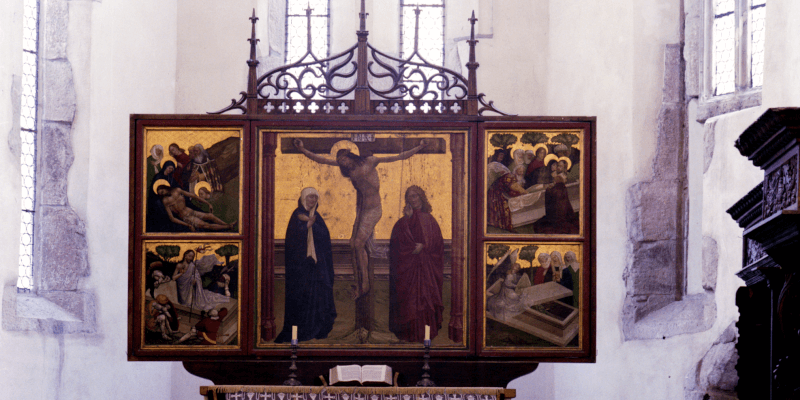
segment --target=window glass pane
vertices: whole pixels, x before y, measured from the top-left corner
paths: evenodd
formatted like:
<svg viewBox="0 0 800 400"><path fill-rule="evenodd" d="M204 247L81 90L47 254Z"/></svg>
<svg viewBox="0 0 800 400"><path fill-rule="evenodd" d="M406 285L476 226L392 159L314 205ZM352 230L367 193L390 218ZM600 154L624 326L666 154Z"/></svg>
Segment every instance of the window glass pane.
<svg viewBox="0 0 800 400"><path fill-rule="evenodd" d="M419 17L419 34L418 49L421 56L431 63L437 65L443 65L443 25L444 21L443 8L439 7L435 8L422 8ZM414 46L415 12L415 8L409 7L403 7L403 30L402 34L403 50L402 48L403 55L410 55L413 51Z"/></svg>
<svg viewBox="0 0 800 400"><path fill-rule="evenodd" d="M765 6L766 0L753 0L753 3L750 14L751 40L750 48L751 52L751 83L752 87L758 87L763 85L764 46L765 32Z"/></svg>
<svg viewBox="0 0 800 400"><path fill-rule="evenodd" d="M735 15L731 12L721 15L717 12L713 24L713 51L712 55L713 75L713 80L712 85L713 91L713 95L719 95L733 92L735 88ZM716 3L732 3L732 1L723 1L721 0Z"/></svg>
<svg viewBox="0 0 800 400"><path fill-rule="evenodd" d="M38 27L38 5L36 0L25 0L23 5L24 9L23 14L23 50L34 52L37 51Z"/></svg>
<svg viewBox="0 0 800 400"><path fill-rule="evenodd" d="M307 27L308 21L305 10L309 5L309 1L288 0L287 5L286 28L286 55L285 59L286 63L291 63L296 61L306 53L307 49L308 32ZM328 4L328 0L316 0L311 2L312 14L311 20L312 50L315 56L319 58L326 58L329 54L329 32L328 27L329 23Z"/></svg>
<svg viewBox="0 0 800 400"><path fill-rule="evenodd" d="M418 34L418 54L429 63L435 65L444 65L444 2L440 0L417 0L413 1L403 0L401 4L401 58L408 58L414 51L414 44L416 24L416 8L420 7ZM407 86L422 82L421 76L417 74L412 74L405 79ZM437 71L422 67L421 72L428 77L434 76ZM425 99L432 98L432 95L426 95ZM418 85L418 91L423 87Z"/></svg>
<svg viewBox="0 0 800 400"><path fill-rule="evenodd" d="M35 147L37 108L38 54L38 21L39 9L37 0L24 0L23 7L23 25L22 86L20 114L20 126L21 152L20 156L21 202L20 249L17 286L18 290L28 291L32 290L35 195Z"/></svg>
<svg viewBox="0 0 800 400"><path fill-rule="evenodd" d="M735 6L735 0L714 0L714 9L715 15L719 15L734 12Z"/></svg>
<svg viewBox="0 0 800 400"><path fill-rule="evenodd" d="M404 6L414 6L418 5L423 6L427 5L438 6L443 6L443 1L441 0L404 0L403 3Z"/></svg>
<svg viewBox="0 0 800 400"><path fill-rule="evenodd" d="M328 0L305 0L301 1L293 0L287 0L287 11L288 15L302 15L304 18L306 14L306 9L310 7L312 10L312 15L328 15Z"/></svg>

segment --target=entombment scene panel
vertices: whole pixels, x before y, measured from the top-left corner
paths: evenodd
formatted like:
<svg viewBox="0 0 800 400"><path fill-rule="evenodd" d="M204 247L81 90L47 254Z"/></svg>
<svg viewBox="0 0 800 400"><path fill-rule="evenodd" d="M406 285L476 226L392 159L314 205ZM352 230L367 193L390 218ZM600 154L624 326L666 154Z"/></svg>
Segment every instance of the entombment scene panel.
<svg viewBox="0 0 800 400"><path fill-rule="evenodd" d="M499 349L525 349L545 347L579 347L581 300L583 283L586 279L583 275L583 246L579 243L486 243L485 248L485 302L484 347Z"/></svg>
<svg viewBox="0 0 800 400"><path fill-rule="evenodd" d="M567 130L539 130L535 131L515 130L490 130L486 132L485 150L487 155L485 167L486 175L486 234L581 235L583 170L585 154L583 150L583 131L578 129Z"/></svg>
<svg viewBox="0 0 800 400"><path fill-rule="evenodd" d="M274 212L274 258L270 273L274 284L261 296L271 296L273 307L270 311L276 328L275 338L261 338L259 347L284 346L291 340L291 326L297 326L299 341L307 346L420 346L428 325L433 346L464 348L466 328L448 329L454 314L461 322L466 308L466 226L463 216L468 202L464 131L391 131L348 132L262 131L260 135L274 135L276 145L274 163L274 195L264 202Z"/></svg>

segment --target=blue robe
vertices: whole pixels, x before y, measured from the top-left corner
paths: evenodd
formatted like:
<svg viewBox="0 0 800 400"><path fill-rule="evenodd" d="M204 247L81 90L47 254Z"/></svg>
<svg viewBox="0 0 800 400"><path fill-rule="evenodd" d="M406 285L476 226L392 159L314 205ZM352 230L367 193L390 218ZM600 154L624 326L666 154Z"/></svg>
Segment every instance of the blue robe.
<svg viewBox="0 0 800 400"><path fill-rule="evenodd" d="M302 221L298 216L302 214L308 216L308 212L301 205L293 213L288 224L285 243L286 249L285 263L286 275L284 325L282 330L275 340L276 343L290 342L293 325L298 327L298 341L326 338L332 329L334 321L337 315L333 296L333 287L334 275L330 235L327 227L320 214L316 212L316 218L312 230L317 261L307 255L307 242L308 234L307 221Z"/></svg>

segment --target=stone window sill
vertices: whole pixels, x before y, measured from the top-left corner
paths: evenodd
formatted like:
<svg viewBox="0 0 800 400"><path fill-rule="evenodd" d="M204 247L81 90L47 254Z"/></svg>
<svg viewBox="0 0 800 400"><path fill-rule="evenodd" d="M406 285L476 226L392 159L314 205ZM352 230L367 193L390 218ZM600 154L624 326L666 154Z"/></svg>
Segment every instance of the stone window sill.
<svg viewBox="0 0 800 400"><path fill-rule="evenodd" d="M703 123L708 119L720 115L753 107L759 107L762 103L762 91L760 87L745 91L714 97L701 101L698 106L697 115L697 121Z"/></svg>
<svg viewBox="0 0 800 400"><path fill-rule="evenodd" d="M683 334L688 334L702 332L710 329L716 318L716 304L713 292L685 296L682 300L670 303L662 308L650 313L638 321L624 324L625 340L663 339Z"/></svg>
<svg viewBox="0 0 800 400"><path fill-rule="evenodd" d="M2 328L7 331L28 331L62 333L75 333L94 334L97 330L94 295L90 293L79 291L51 291L37 294L31 293L18 293L14 285L6 285L3 291L2 314Z"/></svg>

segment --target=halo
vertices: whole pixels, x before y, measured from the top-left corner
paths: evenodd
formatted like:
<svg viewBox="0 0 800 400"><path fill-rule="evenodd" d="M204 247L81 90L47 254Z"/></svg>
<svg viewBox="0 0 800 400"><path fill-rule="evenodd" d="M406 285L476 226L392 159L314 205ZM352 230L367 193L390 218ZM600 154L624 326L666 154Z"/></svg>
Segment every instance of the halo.
<svg viewBox="0 0 800 400"><path fill-rule="evenodd" d="M549 154L545 157L544 161L544 165L547 166L549 165L551 161L556 160L558 160L558 156L554 154Z"/></svg>
<svg viewBox="0 0 800 400"><path fill-rule="evenodd" d="M544 148L546 152L546 155L549 154L549 150L546 144L544 143L540 143L533 147L533 151L534 155L536 154L539 148Z"/></svg>
<svg viewBox="0 0 800 400"><path fill-rule="evenodd" d="M213 190L209 182L205 181L201 181L201 182L196 183L194 187L194 193L199 196L199 191L201 188L205 188L209 193L213 193Z"/></svg>
<svg viewBox="0 0 800 400"><path fill-rule="evenodd" d="M357 145L349 140L340 140L333 145L330 153L332 158L336 160L336 155L339 150L346 148L352 153L356 155L360 155L359 149Z"/></svg>
<svg viewBox="0 0 800 400"><path fill-rule="evenodd" d="M167 153L168 154L164 154L161 160L160 167L163 168L164 164L168 161L172 161L175 165L177 169L177 162L172 156Z"/></svg>
<svg viewBox="0 0 800 400"><path fill-rule="evenodd" d="M152 186L152 190L157 194L157 188L160 186L165 185L171 187L170 183L165 179L159 179L154 182Z"/></svg>
<svg viewBox="0 0 800 400"><path fill-rule="evenodd" d="M570 170L572 166L572 164L571 160L567 157L559 157L558 160L561 161L563 160L567 162L567 166L566 170Z"/></svg>

